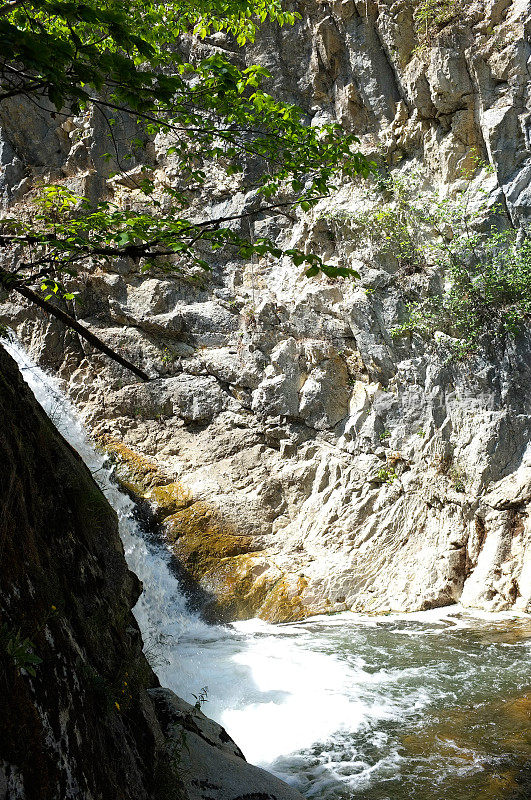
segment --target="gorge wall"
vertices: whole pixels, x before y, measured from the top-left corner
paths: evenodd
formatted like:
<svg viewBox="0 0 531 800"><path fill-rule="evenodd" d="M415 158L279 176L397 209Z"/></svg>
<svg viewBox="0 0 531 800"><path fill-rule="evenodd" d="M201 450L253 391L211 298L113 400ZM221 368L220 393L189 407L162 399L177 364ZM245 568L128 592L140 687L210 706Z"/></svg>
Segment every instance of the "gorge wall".
<svg viewBox="0 0 531 800"><path fill-rule="evenodd" d="M127 568L119 535L117 516L76 452L63 440L33 397L11 358L0 346L0 505L0 688L0 799L5 800L196 800L240 800L250 796L284 800L300 800L300 795L272 776L246 763L241 752L222 728L168 690L161 688L142 650L141 634L131 610L141 590L140 582Z"/></svg>
<svg viewBox="0 0 531 800"><path fill-rule="evenodd" d="M113 269L90 268L77 280L79 319L154 378L144 385L37 311L6 297L1 314L42 365L57 371L97 440L117 462L119 473L129 488L152 502L190 584L200 588L205 614L230 620L257 615L272 622L349 609L371 611L424 609L457 602L484 609L531 609L531 536L528 508L531 497L531 340L529 331L482 346L461 360L453 357L452 335L391 337L391 329L402 321L411 293L425 294L445 280L435 268L413 269L388 245L382 219L400 210L398 200L373 185L354 180L308 213L296 212L251 221L251 234L272 236L282 246L311 247L328 260L358 269L360 281L307 278L289 263L264 257L249 264L221 251L210 274L200 277L139 274L128 261ZM360 137L361 147L408 197L468 194L480 217L525 235L530 203L530 10L524 0L498 0L461 7L425 39L409 2L297 3L302 19L294 28L266 29L245 56L270 68L276 93L299 104L314 122L336 119ZM147 169L157 183L176 177L164 140L146 143L144 164L128 162L129 174L108 178L112 166L101 157L108 148L103 120L87 116L63 121L18 103L1 116L4 203L24 211L39 179L63 182L88 195L138 203L133 181ZM254 196L238 191L237 178L221 180L213 168L208 193L196 196L197 213L208 216L253 209ZM193 56L219 48L242 58L221 34L202 42L186 42Z"/></svg>

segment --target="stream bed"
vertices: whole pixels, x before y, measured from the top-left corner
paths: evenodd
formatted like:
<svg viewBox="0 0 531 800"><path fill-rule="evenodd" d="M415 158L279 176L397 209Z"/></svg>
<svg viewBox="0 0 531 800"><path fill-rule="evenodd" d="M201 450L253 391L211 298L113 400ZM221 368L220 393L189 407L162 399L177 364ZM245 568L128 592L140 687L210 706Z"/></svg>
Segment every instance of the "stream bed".
<svg viewBox="0 0 531 800"><path fill-rule="evenodd" d="M134 613L142 630L147 655L162 683L189 701L206 698L202 710L223 725L253 763L263 766L299 789L307 798L338 800L531 800L531 615L477 613L457 606L417 613L370 616L350 613L275 626L256 619L224 626L208 625L189 609L172 567L171 554L153 534L143 529L133 501L117 487L108 463L93 449L80 420L55 381L34 365L14 340L7 347L36 396L66 439L78 450L118 514L128 564L145 584Z"/></svg>

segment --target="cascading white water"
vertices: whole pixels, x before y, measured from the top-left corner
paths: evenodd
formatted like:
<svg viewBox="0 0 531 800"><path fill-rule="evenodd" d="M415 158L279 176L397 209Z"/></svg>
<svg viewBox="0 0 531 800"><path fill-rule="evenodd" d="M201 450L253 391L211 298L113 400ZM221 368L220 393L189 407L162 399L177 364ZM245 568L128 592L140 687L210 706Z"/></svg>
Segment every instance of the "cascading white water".
<svg viewBox="0 0 531 800"><path fill-rule="evenodd" d="M421 800L476 800L483 778L507 763L519 765L526 756L525 746L511 750L494 736L485 748L472 728L463 739L454 733L458 718L466 729L470 715L458 716L466 703L474 707L477 718L489 725L498 701L515 697L531 685L530 655L531 625L529 618L506 615L468 615L457 607L381 618L347 614L276 627L257 620L225 626L208 625L190 611L171 566L171 553L143 531L134 514L135 504L113 481L112 470L90 442L79 418L55 380L34 365L14 339L5 346L16 360L33 392L65 438L79 452L119 516L120 528L129 567L143 580L144 590L134 611L144 637L147 653L162 683L190 701L208 686L207 714L223 724L253 762L266 766L312 798L363 798L367 800L406 800L414 795ZM443 726L451 708L454 724Z"/></svg>

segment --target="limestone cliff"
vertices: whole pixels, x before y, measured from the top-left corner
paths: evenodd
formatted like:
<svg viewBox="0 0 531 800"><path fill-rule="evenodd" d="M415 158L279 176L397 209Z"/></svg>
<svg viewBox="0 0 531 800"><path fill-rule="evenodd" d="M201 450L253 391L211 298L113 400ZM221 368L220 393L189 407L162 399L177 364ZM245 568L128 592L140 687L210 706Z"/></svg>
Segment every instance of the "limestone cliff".
<svg viewBox="0 0 531 800"><path fill-rule="evenodd" d="M480 348L463 359L452 358L452 335L392 337L389 331L403 320L408 299L444 283L444 275L399 258L398 250L383 246L385 213L397 211L397 198L377 199L374 187L351 182L311 212L254 221L253 231L289 246L312 246L323 256L358 269L360 282L305 279L290 265L265 259L250 264L221 253L211 275L201 285L178 277L139 275L125 262L113 271L89 270L79 282L82 321L154 376L143 386L97 354L85 353L77 338L32 310L6 301L2 313L43 364L58 371L100 443L120 462L124 481L153 502L191 584L200 584L208 613L228 618L258 615L274 621L351 608L360 610L421 609L459 601L483 609L531 609L531 535L527 508L531 497L531 342L528 333ZM523 0L473 3L465 10L448 1L440 21L424 28L411 2L301 2L302 20L292 29L265 29L248 57L269 67L277 92L302 106L314 122L335 118L360 136L362 149L379 162L385 174L412 194L480 197L501 228L517 228L524 237L529 215L530 138L529 81L529 7ZM131 192L127 177L106 178L100 122L88 116L57 125L41 115L34 123L51 156L35 153L35 130L4 118L5 200L22 203L37 174L59 177L93 197ZM238 212L254 201L213 176L209 195L196 198L202 213ZM156 181L174 175L163 141L154 141L145 152ZM220 34L205 42L186 42L193 54L232 47Z"/></svg>
<svg viewBox="0 0 531 800"><path fill-rule="evenodd" d="M300 795L263 771L245 763L242 754L222 728L170 692L161 688L143 653L140 632L131 611L141 589L138 579L127 569L115 514L79 457L60 436L30 393L14 363L0 346L0 588L0 799L5 800L203 800L206 796L220 800L233 800L254 791L283 800L300 800Z"/></svg>

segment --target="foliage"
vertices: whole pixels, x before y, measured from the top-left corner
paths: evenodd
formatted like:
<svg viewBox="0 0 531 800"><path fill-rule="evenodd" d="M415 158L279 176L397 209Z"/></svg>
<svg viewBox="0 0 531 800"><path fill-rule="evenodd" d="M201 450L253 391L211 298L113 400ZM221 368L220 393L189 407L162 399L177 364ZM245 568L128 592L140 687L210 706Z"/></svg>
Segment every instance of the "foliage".
<svg viewBox="0 0 531 800"><path fill-rule="evenodd" d="M0 100L21 94L48 97L59 112L65 104L74 111L93 98L92 92L108 86L114 100L136 110L152 110L154 101L168 100L175 91L183 88L181 75L169 76L153 71L150 67L161 67L177 59L172 49L181 34L191 32L204 38L211 32L224 30L235 36L239 45L254 39L257 23L270 19L281 25L294 22L296 15L282 10L279 0L188 0L178 3L146 2L142 0L132 0L125 6L112 0L75 2L68 0L33 0L26 2L11 0L0 6L0 45L9 58L0 68ZM180 64L180 73L194 67Z"/></svg>
<svg viewBox="0 0 531 800"><path fill-rule="evenodd" d="M166 749L171 767L177 774L183 775L185 771L186 756L190 756L190 746L188 740L188 732L187 728L180 724L175 724L170 728L171 732L167 739ZM192 715L188 715L188 720L193 721Z"/></svg>
<svg viewBox="0 0 531 800"><path fill-rule="evenodd" d="M394 338L415 332L425 337L430 337L439 330L456 339L456 353L462 356L474 350L484 334L490 339L517 335L531 315L531 240L516 243L516 231L485 222L502 216L502 209L489 204L489 193L474 181L478 168L490 170L471 153L470 166L463 170L461 188L455 196L440 196L432 191L420 192L418 176L413 172L409 177L397 174L379 182L378 198L372 209L350 220L350 224L359 230L358 237L376 246L379 253L393 259L398 267L400 280L414 275L431 276L429 294L419 299L420 280L410 283L409 291L414 297L409 304L406 320L390 330ZM380 225L383 235L378 242L377 232Z"/></svg>
<svg viewBox="0 0 531 800"><path fill-rule="evenodd" d="M411 198L415 193L414 179L407 179L397 174L393 174L387 178L380 176L374 186L375 191L368 190L366 194L367 210L360 213L352 213L347 209L337 208L327 212L326 217L341 222L349 228L349 241L357 243L360 254L370 252L369 260L372 260L372 251L392 259L400 270L408 273L422 270L425 266L425 257L422 249L423 231L418 213L413 213ZM365 288L366 294L372 294L373 288Z"/></svg>
<svg viewBox="0 0 531 800"><path fill-rule="evenodd" d="M17 671L23 671L32 677L36 677L36 668L42 663L42 659L35 653L35 645L28 638L23 636L20 630L12 630L4 622L0 627L0 645L12 662Z"/></svg>
<svg viewBox="0 0 531 800"><path fill-rule="evenodd" d="M177 166L178 179L161 187L148 178L138 180L135 208L127 210L119 203L101 203L94 206L62 185L44 187L38 201L41 209L27 220L4 220L0 230L0 245L17 252L20 259L16 273L0 272L2 285L13 288L39 281L47 297L73 298L65 283L87 259L108 260L125 257L135 259L143 268L181 269L193 265L208 269L208 254L226 245L242 257L288 255L297 266L305 264L309 277L321 271L331 277L356 275L351 269L323 264L319 257L293 248L282 253L269 239L252 240L235 232L233 224L242 214L198 221L191 209L194 197L205 184L207 163L236 178L234 183L240 190L257 192L251 219L297 202L304 211L332 189L336 175L368 174L373 166L353 148L357 140L335 125L307 126L300 108L276 100L262 88L268 71L254 64L241 70L217 52L192 64L181 56L183 37L223 31L241 45L254 38L257 26L268 19L280 24L293 24L298 15L283 11L279 0L201 0L197 2L164 3L133 0L126 8L113 1L73 3L68 0L36 0L23 4L13 0L0 7L0 42L11 55L0 68L0 101L21 95L35 103L50 101L65 116L85 108L100 114L108 126L110 141L121 164L115 129L119 114L133 115L140 134L131 144L131 153L142 147L143 137L161 134L169 141L167 154ZM250 159L255 165L252 178L241 175Z"/></svg>
<svg viewBox="0 0 531 800"><path fill-rule="evenodd" d="M456 238L448 252L441 253L440 262L446 267L447 285L442 293L411 305L408 320L391 331L395 337L411 331L430 334L436 329L445 329L459 341L459 352L463 355L475 348L482 334L488 334L490 338L518 334L531 315L531 242L527 239L520 247L516 244L514 231L498 231L493 227L488 233Z"/></svg>
<svg viewBox="0 0 531 800"><path fill-rule="evenodd" d="M116 708L115 703L113 687L109 685L109 681L92 666L79 658L76 661L76 671L80 678L84 690L91 695L91 699L100 714L107 716Z"/></svg>
<svg viewBox="0 0 531 800"><path fill-rule="evenodd" d="M416 33L421 45L427 44L430 35L436 32L453 20L458 19L460 14L462 15L465 10L460 0L420 0L416 6L413 15Z"/></svg>
<svg viewBox="0 0 531 800"><path fill-rule="evenodd" d="M450 480L453 490L460 493L465 492L468 479L466 472L460 466L455 464L453 460L453 455L446 453L437 453L434 459L433 464L438 474L446 476Z"/></svg>
<svg viewBox="0 0 531 800"><path fill-rule="evenodd" d="M346 277L355 273L346 267L333 267L323 263L319 256L294 249L282 251L268 238L256 238L252 241L236 232L230 224L242 216L238 214L196 222L184 216L176 216L174 207L162 214L150 209L143 212L125 209L115 203L105 202L95 205L60 184L43 187L37 202L40 208L27 223L19 219L4 219L0 239L4 246L19 247L18 271L10 276L15 285L21 280L28 283L38 280L47 300L54 295L70 300L75 296L65 288L65 277L77 275L80 265L90 258L92 262L109 262L127 257L137 260L141 271L154 270L181 273L194 266L209 270L209 264L198 245L206 246L212 253L225 246L241 257L272 255L275 259L287 254L296 265L307 264L307 275L314 275L321 271L332 278L338 275Z"/></svg>
<svg viewBox="0 0 531 800"><path fill-rule="evenodd" d="M182 713L180 721L171 727L171 734L168 738L167 743L167 750L172 768L177 772L182 775L186 762L186 755L190 756L190 748L188 740L188 732L197 730L197 723L195 718L208 697L208 687L205 686L200 689L197 695L191 694L195 699L194 705L188 710Z"/></svg>
<svg viewBox="0 0 531 800"><path fill-rule="evenodd" d="M159 631L150 631L146 634L142 634L144 643L143 650L145 656L151 668L155 670L163 665L167 665L169 662L165 653L168 646L173 642L174 638L171 634L166 634Z"/></svg>
<svg viewBox="0 0 531 800"><path fill-rule="evenodd" d="M377 482L390 485L398 477L394 468L387 467L383 467L378 470L376 477Z"/></svg>
<svg viewBox="0 0 531 800"><path fill-rule="evenodd" d="M164 366L169 366L173 365L177 358L177 355L171 351L167 346L162 349L161 361Z"/></svg>

